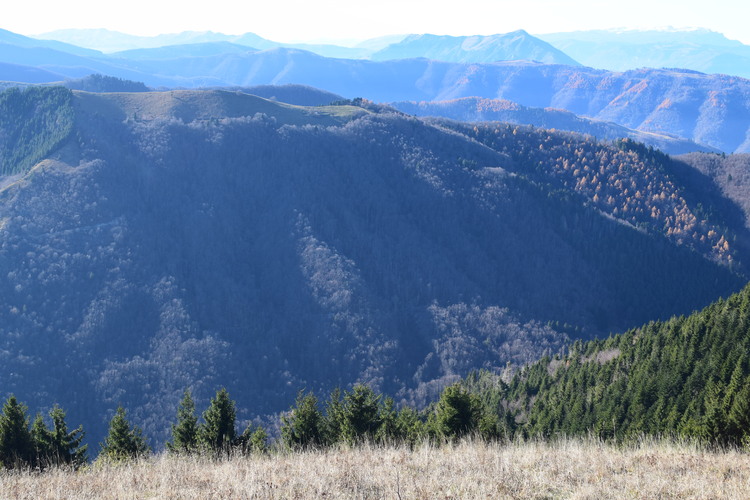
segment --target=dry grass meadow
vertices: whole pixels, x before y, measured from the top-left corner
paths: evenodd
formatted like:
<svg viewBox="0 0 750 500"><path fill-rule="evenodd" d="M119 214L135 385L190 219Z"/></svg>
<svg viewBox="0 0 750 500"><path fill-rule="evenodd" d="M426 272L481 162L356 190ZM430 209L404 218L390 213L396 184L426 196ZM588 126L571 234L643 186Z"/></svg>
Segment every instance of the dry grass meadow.
<svg viewBox="0 0 750 500"><path fill-rule="evenodd" d="M423 446L411 451L407 448L389 447L368 447L299 453L282 453L214 462L208 459L171 457L164 454L120 466L96 464L78 472L58 470L41 474L32 472L0 472L0 496L4 499L302 499L438 499L553 498L599 499L606 498L750 498L750 454L738 451L711 451L691 444L647 441L632 446L616 447L593 441L565 440L554 443L531 442L506 445L465 442L454 446L437 447Z"/></svg>

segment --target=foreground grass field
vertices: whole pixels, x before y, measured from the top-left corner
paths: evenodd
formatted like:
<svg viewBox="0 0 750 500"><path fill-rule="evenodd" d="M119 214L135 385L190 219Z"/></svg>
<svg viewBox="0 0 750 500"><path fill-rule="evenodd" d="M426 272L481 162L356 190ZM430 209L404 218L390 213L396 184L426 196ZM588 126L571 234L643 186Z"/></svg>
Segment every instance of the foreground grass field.
<svg viewBox="0 0 750 500"><path fill-rule="evenodd" d="M197 458L183 458L160 455L138 462L116 466L98 464L77 472L58 470L42 474L31 472L0 472L0 497L11 499L98 499L102 498L227 499L273 498L410 499L561 498L750 498L750 454L737 451L714 452L689 444L645 441L632 446L618 447L588 441L569 440L553 443L525 443L505 445L470 443L441 447L424 446L416 449L370 447L238 458L218 462Z"/></svg>

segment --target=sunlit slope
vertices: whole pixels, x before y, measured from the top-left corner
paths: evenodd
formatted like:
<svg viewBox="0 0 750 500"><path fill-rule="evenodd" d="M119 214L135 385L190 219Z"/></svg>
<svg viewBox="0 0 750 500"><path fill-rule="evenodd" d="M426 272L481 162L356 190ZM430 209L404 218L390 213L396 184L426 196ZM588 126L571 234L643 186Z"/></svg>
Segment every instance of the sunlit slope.
<svg viewBox="0 0 750 500"><path fill-rule="evenodd" d="M210 91L180 90L178 91L135 93L113 93L97 94L81 92L75 92L77 106L84 115L97 114L109 120L136 120L177 119L186 122L227 118L252 117L258 114L264 114L275 119L280 123L290 125L317 125L326 126L339 125L366 112L362 108L351 106L333 106L305 107L276 102L242 92Z"/></svg>

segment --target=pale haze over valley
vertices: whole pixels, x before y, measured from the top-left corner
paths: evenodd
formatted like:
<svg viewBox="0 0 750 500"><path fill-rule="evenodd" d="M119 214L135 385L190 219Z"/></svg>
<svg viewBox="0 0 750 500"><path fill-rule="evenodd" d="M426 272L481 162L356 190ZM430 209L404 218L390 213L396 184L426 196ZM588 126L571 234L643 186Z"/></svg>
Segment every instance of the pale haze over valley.
<svg viewBox="0 0 750 500"><path fill-rule="evenodd" d="M304 0L241 3L225 0L213 1L210 6L193 2L156 2L145 0L133 0L124 7L112 7L93 0L76 0L65 2L44 0L29 2L9 2L4 7L2 28L26 35L36 35L63 29L105 29L143 36L190 31L212 31L235 35L251 32L279 42L355 43L370 38L394 34L427 33L446 35L487 35L523 29L533 34L599 29L643 30L699 27L722 33L728 38L750 44L750 34L746 21L750 16L750 3L740 0L724 0L705 2L701 0L661 1L635 0L622 5L586 0L563 2L553 0L507 1L467 0L459 4L445 0L385 0L377 2L323 0L312 2Z"/></svg>

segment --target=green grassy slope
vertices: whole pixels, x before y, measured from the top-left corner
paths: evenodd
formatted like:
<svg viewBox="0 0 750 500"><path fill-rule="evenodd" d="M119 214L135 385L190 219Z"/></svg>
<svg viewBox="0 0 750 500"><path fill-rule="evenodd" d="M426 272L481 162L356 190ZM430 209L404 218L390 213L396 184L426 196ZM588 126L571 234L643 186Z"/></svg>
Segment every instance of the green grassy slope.
<svg viewBox="0 0 750 500"><path fill-rule="evenodd" d="M109 118L144 120L175 118L186 122L226 118L233 118L263 114L274 117L278 123L290 125L315 125L326 126L341 125L353 117L366 113L362 108L353 106L333 106L311 107L296 106L273 101L241 92L180 90L164 92L94 94L83 92L75 92L78 106L87 113L96 113Z"/></svg>

